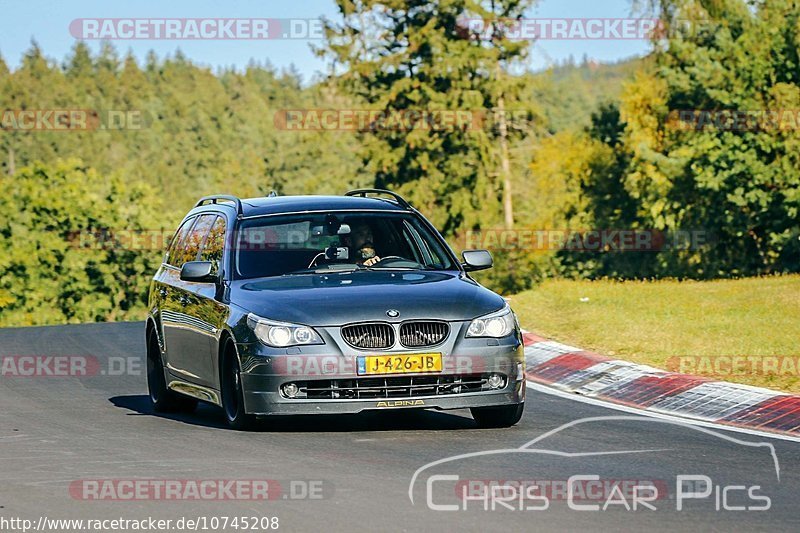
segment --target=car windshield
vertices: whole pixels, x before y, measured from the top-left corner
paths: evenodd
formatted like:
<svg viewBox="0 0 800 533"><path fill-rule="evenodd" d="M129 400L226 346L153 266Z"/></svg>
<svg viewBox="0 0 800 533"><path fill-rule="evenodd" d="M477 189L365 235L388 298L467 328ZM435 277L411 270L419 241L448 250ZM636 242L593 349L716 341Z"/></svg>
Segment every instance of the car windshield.
<svg viewBox="0 0 800 533"><path fill-rule="evenodd" d="M236 277L240 279L287 275L300 275L365 270L451 270L456 268L450 252L430 230L413 215L382 213L330 213L301 214L264 217L243 221L237 233L235 253Z"/></svg>

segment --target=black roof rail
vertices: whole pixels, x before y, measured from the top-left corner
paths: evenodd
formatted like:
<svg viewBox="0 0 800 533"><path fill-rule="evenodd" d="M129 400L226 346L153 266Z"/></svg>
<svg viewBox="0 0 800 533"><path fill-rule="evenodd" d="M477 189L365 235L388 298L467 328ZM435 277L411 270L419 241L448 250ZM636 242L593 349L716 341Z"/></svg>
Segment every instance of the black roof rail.
<svg viewBox="0 0 800 533"><path fill-rule="evenodd" d="M212 195L201 198L195 205L195 208L203 205L207 203L216 204L220 201L226 201L231 202L235 204L238 216L243 214L242 202L238 197L231 195L220 194L218 195Z"/></svg>
<svg viewBox="0 0 800 533"><path fill-rule="evenodd" d="M410 203L405 200L402 196L392 191L381 189L357 189L346 192L344 196L360 196L366 198L368 193L381 194L389 195L402 207L409 209L413 209Z"/></svg>

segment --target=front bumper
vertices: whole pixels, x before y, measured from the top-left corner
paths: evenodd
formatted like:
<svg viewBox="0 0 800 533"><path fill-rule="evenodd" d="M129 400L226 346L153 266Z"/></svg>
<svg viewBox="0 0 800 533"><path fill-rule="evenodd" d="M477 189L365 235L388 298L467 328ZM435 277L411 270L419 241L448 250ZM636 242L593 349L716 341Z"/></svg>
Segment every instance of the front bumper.
<svg viewBox="0 0 800 533"><path fill-rule="evenodd" d="M309 400L305 399L286 400L278 393L248 390L245 380L245 406L248 413L260 416L273 415L341 414L354 414L369 410L421 408L443 410L518 404L525 400L525 389L524 382L512 383L508 390L497 392L454 394L446 396L431 396L395 397L380 399Z"/></svg>
<svg viewBox="0 0 800 533"><path fill-rule="evenodd" d="M519 404L525 400L524 358L521 339L516 336L500 339L468 339L455 337L454 342L423 351L442 352L443 372L423 374L357 375L357 357L365 355L400 355L414 352L410 350L397 350L375 353L354 350L331 354L331 344L279 350L259 344L237 344L241 363L241 378L246 413L257 415L332 414L358 413L367 410L425 408L441 410ZM299 397L289 398L282 391L282 386L288 383L298 384L303 392ZM504 385L495 389L489 388L486 378L494 372L504 377Z"/></svg>

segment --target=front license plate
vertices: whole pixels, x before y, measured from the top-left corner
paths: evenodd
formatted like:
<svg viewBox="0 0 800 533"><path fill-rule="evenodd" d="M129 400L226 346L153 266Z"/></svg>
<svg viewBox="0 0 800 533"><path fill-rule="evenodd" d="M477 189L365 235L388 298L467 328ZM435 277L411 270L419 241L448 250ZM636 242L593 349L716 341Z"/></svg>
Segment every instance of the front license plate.
<svg viewBox="0 0 800 533"><path fill-rule="evenodd" d="M406 354L371 356L361 356L357 357L357 371L358 375L380 374L414 373L435 372L442 372L442 353L422 353L420 354Z"/></svg>

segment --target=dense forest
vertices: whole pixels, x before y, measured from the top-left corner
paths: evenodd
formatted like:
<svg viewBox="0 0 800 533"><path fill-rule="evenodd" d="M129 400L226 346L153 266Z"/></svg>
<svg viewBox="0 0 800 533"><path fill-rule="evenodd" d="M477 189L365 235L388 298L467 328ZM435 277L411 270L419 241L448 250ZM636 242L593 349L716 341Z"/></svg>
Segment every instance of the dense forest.
<svg viewBox="0 0 800 533"><path fill-rule="evenodd" d="M106 42L95 55L80 41L63 61L50 58L34 43L13 71L0 57L0 110L5 110L0 138L2 220L0 224L0 326L141 318L149 279L160 260L169 233L200 195L222 192L247 197L269 194L340 194L359 185L392 188L404 194L438 226L457 249L482 241L495 230L640 230L667 235L701 229L707 239L695 246L642 253L613 253L535 246L520 238L514 246L492 246L497 266L478 280L507 295L530 287L545 277L733 277L800 270L800 175L797 129L763 122L748 128L704 127L674 123L686 110L759 112L800 108L800 18L791 1L776 0L751 9L741 0L665 3L658 15L665 20L703 19L703 24L675 27L668 37L655 39L649 56L612 65L572 61L539 73L517 73L529 44L508 39L500 23L489 43L469 37L456 21L467 5L485 19L519 18L529 2L493 2L491 12L479 2L389 2L340 0L341 19L327 25L328 40L318 51L339 66L335 73L312 81L255 61L243 70L214 70L193 63L178 51L164 59L151 54L141 64ZM485 119L475 128L341 129L287 129L281 119L287 110L466 110ZM13 127L22 110L89 110L91 127L57 131ZM109 117L136 117L120 124ZM134 241L132 232L149 237Z"/></svg>

